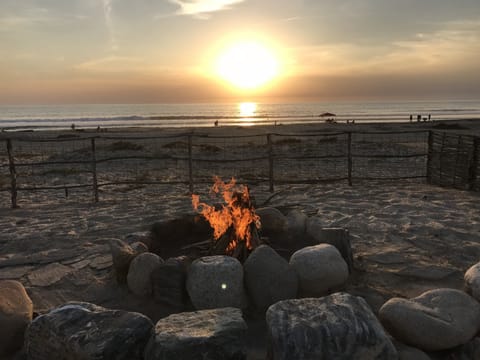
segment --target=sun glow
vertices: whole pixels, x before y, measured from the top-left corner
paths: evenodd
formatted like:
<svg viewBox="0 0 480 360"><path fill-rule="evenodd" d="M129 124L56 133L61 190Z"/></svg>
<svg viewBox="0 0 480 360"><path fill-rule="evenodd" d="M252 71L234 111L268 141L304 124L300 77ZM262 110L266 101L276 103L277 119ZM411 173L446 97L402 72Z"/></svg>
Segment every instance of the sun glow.
<svg viewBox="0 0 480 360"><path fill-rule="evenodd" d="M272 51L262 44L255 42L238 42L223 50L216 63L216 72L220 77L236 87L242 89L252 89L259 88L275 78L278 74L279 70L279 63Z"/></svg>
<svg viewBox="0 0 480 360"><path fill-rule="evenodd" d="M245 117L253 117L256 113L257 108L257 104L252 102L244 102L237 105L239 110L240 116Z"/></svg>

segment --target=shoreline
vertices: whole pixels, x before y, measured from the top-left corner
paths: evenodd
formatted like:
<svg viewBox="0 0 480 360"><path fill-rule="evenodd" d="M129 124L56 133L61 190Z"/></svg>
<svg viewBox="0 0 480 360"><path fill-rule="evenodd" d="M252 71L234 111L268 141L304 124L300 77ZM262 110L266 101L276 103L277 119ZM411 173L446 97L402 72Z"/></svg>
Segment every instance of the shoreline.
<svg viewBox="0 0 480 360"><path fill-rule="evenodd" d="M197 133L221 135L226 134L231 135L232 131L250 134L300 132L323 132L340 131L344 132L379 131L389 131L434 130L463 133L467 132L471 135L480 136L480 118L473 118L469 119L456 119L404 122L357 122L353 123L339 122L332 123L318 122L283 124L273 124L245 125L237 124L233 125L203 126L135 126L90 128L90 127L70 129L63 128L38 130L34 129L10 130L1 129L0 134L0 139L12 137L17 138L24 134L47 137L43 135L57 136L61 134L92 135L107 136L111 134L120 134L131 135L135 133L152 133L158 135L165 134L180 134Z"/></svg>

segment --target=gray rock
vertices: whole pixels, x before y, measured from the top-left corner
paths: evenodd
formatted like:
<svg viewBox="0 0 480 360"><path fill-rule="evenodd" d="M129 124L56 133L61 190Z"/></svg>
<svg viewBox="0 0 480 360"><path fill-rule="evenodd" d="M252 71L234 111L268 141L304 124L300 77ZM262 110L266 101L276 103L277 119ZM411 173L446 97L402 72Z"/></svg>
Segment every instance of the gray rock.
<svg viewBox="0 0 480 360"><path fill-rule="evenodd" d="M261 226L261 230L262 234L266 235L270 235L284 232L288 230L288 224L287 219L278 209L271 207L263 207L255 210L256 214L260 217Z"/></svg>
<svg viewBox="0 0 480 360"><path fill-rule="evenodd" d="M135 253L133 249L129 245L118 239L113 239L109 241L110 250L112 257L113 266L116 278L118 282L124 284L127 280L127 276L130 264L135 257Z"/></svg>
<svg viewBox="0 0 480 360"><path fill-rule="evenodd" d="M303 235L306 231L306 224L308 217L306 214L298 210L292 210L287 214L286 219L287 219L288 231L293 234L298 235Z"/></svg>
<svg viewBox="0 0 480 360"><path fill-rule="evenodd" d="M88 303L68 303L34 319L26 331L25 351L29 360L45 360L49 359L64 360L106 359L127 360L141 360L147 343L153 332L153 325L149 319L142 314L116 310L110 310Z"/></svg>
<svg viewBox="0 0 480 360"><path fill-rule="evenodd" d="M135 257L132 261L130 265L127 277L127 284L129 289L135 294L141 296L149 296L152 292L152 285L151 274L163 261L158 255L147 252L148 253L143 253Z"/></svg>
<svg viewBox="0 0 480 360"><path fill-rule="evenodd" d="M299 295L303 297L313 296L314 297L325 295L334 290L342 287L348 279L348 266L337 249L333 246L328 244L320 244L318 245L306 247L295 252L290 259L290 264L297 274L299 282Z"/></svg>
<svg viewBox="0 0 480 360"><path fill-rule="evenodd" d="M343 228L323 228L319 229L315 226L315 234L312 233L312 227L310 230L310 234L314 239L316 243L323 244L321 243L329 244L335 246L340 253L347 264L350 274L353 269L353 254L351 246L350 235L348 230Z"/></svg>
<svg viewBox="0 0 480 360"><path fill-rule="evenodd" d="M346 359L364 360L383 359L388 360L397 359L397 351L365 301L359 297L352 296L346 293L336 293L322 298L310 298L280 301L269 308L266 315L268 338L268 347L269 359L276 360L305 359Z"/></svg>
<svg viewBox="0 0 480 360"><path fill-rule="evenodd" d="M476 337L464 345L463 344L452 349L443 351L430 353L431 359L434 360L480 360L480 338Z"/></svg>
<svg viewBox="0 0 480 360"><path fill-rule="evenodd" d="M32 319L33 311L33 307L32 302L21 283L13 280L4 280L0 282L0 358L22 347L24 339L24 334L25 330Z"/></svg>
<svg viewBox="0 0 480 360"><path fill-rule="evenodd" d="M186 272L185 259L179 258L169 258L166 262L159 265L151 274L153 294L153 298L158 303L167 306L175 312L183 311L187 297L185 286L186 280Z"/></svg>
<svg viewBox="0 0 480 360"><path fill-rule="evenodd" d="M468 268L464 276L464 278L466 291L470 294L478 301L480 301L480 262Z"/></svg>
<svg viewBox="0 0 480 360"><path fill-rule="evenodd" d="M393 343L397 350L399 358L399 360L431 360L430 356L426 354L426 353L419 349L406 345L395 340L393 340Z"/></svg>
<svg viewBox="0 0 480 360"><path fill-rule="evenodd" d="M168 360L172 359L181 360L237 360L246 359L246 334L247 326L238 308L225 308L173 314L157 322L154 335L150 340L145 351L145 360Z"/></svg>
<svg viewBox="0 0 480 360"><path fill-rule="evenodd" d="M319 217L316 216L307 218L306 223L306 234L312 238L315 239L317 233L321 232L324 226Z"/></svg>
<svg viewBox="0 0 480 360"><path fill-rule="evenodd" d="M245 284L251 300L257 309L264 312L271 305L281 300L296 298L298 287L298 279L296 274L287 261L278 254L270 247L265 245L261 245L252 252L244 263Z"/></svg>
<svg viewBox="0 0 480 360"><path fill-rule="evenodd" d="M219 255L203 257L194 261L191 265L188 271L187 276L186 288L195 309L208 309L226 307L244 308L245 304L245 299L243 269L242 265L237 259L227 256Z"/></svg>
<svg viewBox="0 0 480 360"><path fill-rule="evenodd" d="M409 345L428 351L448 349L465 343L472 339L479 329L480 325L480 304L466 293L453 289L436 289L428 291L417 297L412 299L392 298L383 305L379 312L380 319L389 332L399 340Z"/></svg>

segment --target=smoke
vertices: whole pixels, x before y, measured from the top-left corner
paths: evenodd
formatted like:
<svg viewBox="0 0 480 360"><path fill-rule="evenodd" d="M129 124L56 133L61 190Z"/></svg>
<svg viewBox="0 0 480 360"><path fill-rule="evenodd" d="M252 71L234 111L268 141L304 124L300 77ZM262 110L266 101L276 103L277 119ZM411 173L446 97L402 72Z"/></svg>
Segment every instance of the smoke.
<svg viewBox="0 0 480 360"><path fill-rule="evenodd" d="M109 34L110 42L110 47L112 51L118 50L118 45L117 40L115 34L112 18L112 14L113 2L115 0L102 0L103 4L103 7L105 22Z"/></svg>

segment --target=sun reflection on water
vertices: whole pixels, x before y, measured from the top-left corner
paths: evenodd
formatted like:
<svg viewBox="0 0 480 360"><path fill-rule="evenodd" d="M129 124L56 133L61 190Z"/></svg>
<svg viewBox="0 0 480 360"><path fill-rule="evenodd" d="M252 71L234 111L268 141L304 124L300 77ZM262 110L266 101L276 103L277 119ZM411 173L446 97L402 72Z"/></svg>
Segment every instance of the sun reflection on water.
<svg viewBox="0 0 480 360"><path fill-rule="evenodd" d="M244 103L239 103L238 106L240 116L243 117L247 118L252 117L256 115L257 105L256 103L250 102L242 102Z"/></svg>

